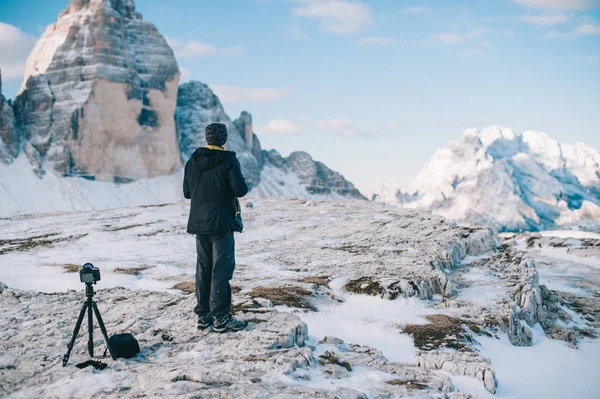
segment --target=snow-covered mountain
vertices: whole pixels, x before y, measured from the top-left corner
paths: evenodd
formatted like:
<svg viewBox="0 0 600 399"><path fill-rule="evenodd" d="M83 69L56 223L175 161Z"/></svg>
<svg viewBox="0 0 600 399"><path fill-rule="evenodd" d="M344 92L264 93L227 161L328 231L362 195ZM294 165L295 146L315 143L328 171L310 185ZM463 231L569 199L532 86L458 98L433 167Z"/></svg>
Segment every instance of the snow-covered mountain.
<svg viewBox="0 0 600 399"><path fill-rule="evenodd" d="M178 87L180 73L172 50L154 25L143 20L132 0L71 0L70 4L46 30L29 56L23 85L13 104L1 97L1 75L0 87L0 217L26 213L96 209L175 202L181 200L181 167L197 147L205 144L204 129L210 122L224 122L229 128L228 148L236 152L251 187L253 196L286 196L320 199L365 199L355 187L338 173L315 161L306 153L298 152L285 159L274 150L264 152L252 125L252 116L245 111L234 121L228 116L218 98L207 85L193 80Z"/></svg>
<svg viewBox="0 0 600 399"><path fill-rule="evenodd" d="M542 132L528 131L519 134L510 128L491 126L481 130L471 129L465 131L460 140L451 142L444 148L438 150L423 168L408 191L390 188L376 189L373 199L398 204L405 207L430 209L434 212L450 219L480 225L490 225L501 231L536 230L571 224L586 220L600 220L600 152L582 143L570 144L559 143Z"/></svg>

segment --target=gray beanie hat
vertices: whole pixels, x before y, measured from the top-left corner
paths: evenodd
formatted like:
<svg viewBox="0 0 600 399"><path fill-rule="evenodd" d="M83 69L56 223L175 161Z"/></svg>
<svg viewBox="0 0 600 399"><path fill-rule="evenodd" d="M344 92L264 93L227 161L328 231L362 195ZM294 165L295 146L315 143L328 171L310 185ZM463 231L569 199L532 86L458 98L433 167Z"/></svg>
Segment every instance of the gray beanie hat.
<svg viewBox="0 0 600 399"><path fill-rule="evenodd" d="M225 124L219 123L213 123L206 126L205 131L205 135L207 144L210 145L223 146L227 141L227 128Z"/></svg>

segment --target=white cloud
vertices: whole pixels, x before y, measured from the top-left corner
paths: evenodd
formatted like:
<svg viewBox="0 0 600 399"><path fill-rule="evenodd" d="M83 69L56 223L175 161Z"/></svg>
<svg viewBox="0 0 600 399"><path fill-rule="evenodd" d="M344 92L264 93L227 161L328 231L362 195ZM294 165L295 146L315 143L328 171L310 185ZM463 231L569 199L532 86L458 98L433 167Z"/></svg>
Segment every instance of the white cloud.
<svg viewBox="0 0 600 399"><path fill-rule="evenodd" d="M388 123L387 126L390 129L395 129L393 130L401 129L403 127L401 123L396 121L392 121Z"/></svg>
<svg viewBox="0 0 600 399"><path fill-rule="evenodd" d="M0 67L3 79L22 79L24 75L25 63L27 57L33 48L37 39L34 35L23 32L15 26L0 22Z"/></svg>
<svg viewBox="0 0 600 399"><path fill-rule="evenodd" d="M579 26L576 30L577 35L585 35L596 34L600 34L600 25L586 24Z"/></svg>
<svg viewBox="0 0 600 399"><path fill-rule="evenodd" d="M456 44L464 41L464 37L458 34L448 33L441 33L439 34L433 35L433 38L445 44Z"/></svg>
<svg viewBox="0 0 600 399"><path fill-rule="evenodd" d="M412 6L404 9L404 13L409 14L420 14L428 12L430 9L426 7L418 6Z"/></svg>
<svg viewBox="0 0 600 399"><path fill-rule="evenodd" d="M348 132L352 130L354 127L353 123L349 119L343 118L330 118L330 119L319 121L317 121L315 125L318 129L323 130L332 130Z"/></svg>
<svg viewBox="0 0 600 399"><path fill-rule="evenodd" d="M598 0L512 0L513 2L528 8L545 9L579 10L587 9L595 7L599 5Z"/></svg>
<svg viewBox="0 0 600 399"><path fill-rule="evenodd" d="M263 102L268 101L275 101L284 98L287 94L284 90L273 88L253 88L240 86L218 85L211 86L211 87L220 100L225 103L231 103L253 101L259 101Z"/></svg>
<svg viewBox="0 0 600 399"><path fill-rule="evenodd" d="M465 41L468 39L472 39L481 37L488 33L491 30L485 28L478 29L472 30L464 34L448 33L442 33L436 34L432 36L433 39L443 43L449 45L457 44Z"/></svg>
<svg viewBox="0 0 600 399"><path fill-rule="evenodd" d="M287 135L297 135L303 132L303 127L299 125L286 118L278 118L270 121L265 125L261 126L257 126L255 130L259 134Z"/></svg>
<svg viewBox="0 0 600 399"><path fill-rule="evenodd" d="M377 46L381 46L390 45L395 43L395 39L391 37L383 36L381 37L364 37L359 39L354 42L356 44L362 45Z"/></svg>
<svg viewBox="0 0 600 399"><path fill-rule="evenodd" d="M219 48L213 44L209 44L194 40L189 41L183 44L178 40L173 38L166 38L167 42L174 51L176 57L183 59L193 59L209 55L243 55L247 53L242 46L236 46L225 48Z"/></svg>
<svg viewBox="0 0 600 399"><path fill-rule="evenodd" d="M531 15L525 16L521 16L519 19L522 21L530 23L540 27L554 25L566 22L569 20L569 16L563 13L557 13L555 14L545 14L533 16Z"/></svg>
<svg viewBox="0 0 600 399"><path fill-rule="evenodd" d="M348 34L357 32L373 21L368 6L361 2L344 0L294 0L302 4L293 9L293 15L319 21L321 31L337 34Z"/></svg>
<svg viewBox="0 0 600 399"><path fill-rule="evenodd" d="M574 30L570 32L562 32L552 31L548 33L543 37L547 38L569 38L582 36L589 35L600 35L600 25L589 24L581 25Z"/></svg>

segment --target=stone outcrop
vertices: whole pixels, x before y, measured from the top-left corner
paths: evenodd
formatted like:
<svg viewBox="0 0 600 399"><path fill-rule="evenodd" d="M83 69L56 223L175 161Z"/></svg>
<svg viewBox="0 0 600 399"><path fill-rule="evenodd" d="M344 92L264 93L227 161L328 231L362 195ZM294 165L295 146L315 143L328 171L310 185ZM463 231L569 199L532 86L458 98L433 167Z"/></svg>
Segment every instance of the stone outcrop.
<svg viewBox="0 0 600 399"><path fill-rule="evenodd" d="M251 114L245 111L242 111L239 118L233 122L237 129L244 139L246 145L246 149L256 158L259 168L263 169L264 163L264 157L259 139L253 131L252 116Z"/></svg>
<svg viewBox="0 0 600 399"><path fill-rule="evenodd" d="M179 169L181 165L174 114L179 76L178 66L171 49L152 23L143 21L141 14L136 12L133 0L72 0L70 4L59 16L58 21L47 28L27 60L24 84L16 99L14 108L16 123L35 155L29 155L46 160L60 175L82 175L102 180L125 180L169 174Z"/></svg>
<svg viewBox="0 0 600 399"><path fill-rule="evenodd" d="M331 353L306 344L308 332L306 324L295 314L278 312L272 308L257 308L238 317L248 319L251 325L246 331L224 334L198 331L190 312L196 302L194 296L114 288L98 291L96 298L109 334L129 331L139 341L142 351L137 359L102 359L109 365L106 369L94 372L93 383L86 382L90 373L75 371L75 364L88 358L85 335L81 334L76 342L68 367L62 367L62 357L76 320L76 314L85 297L82 292L71 291L54 295L12 289L0 282L0 301L3 311L0 317L0 370L3 382L0 386L0 395L10 397L70 397L83 396L135 398L140 396L213 398L218 397L263 398L267 397L310 398L348 398L363 399L367 397L360 389L344 388L336 385L336 380L347 380L353 376L352 366L361 366L372 372L384 372L390 375L389 380L380 382L377 390L379 397L415 397L433 399L468 398L472 396L456 393L449 377L425 370L414 365L390 362L377 350L364 346L339 343ZM333 384L332 389L305 383L322 377ZM101 353L105 346L97 327L95 333L96 354Z"/></svg>
<svg viewBox="0 0 600 399"><path fill-rule="evenodd" d="M206 84L196 81L191 81L183 84L179 87L175 117L180 129L180 148L183 161L187 161L195 149L206 144L205 137L205 128L209 123L219 122L225 124L228 129L228 136L227 149L236 152L245 176L252 187L256 186L260 180L261 164L247 144L244 132L240 133L225 111L219 99ZM249 127L251 131L251 116Z"/></svg>
<svg viewBox="0 0 600 399"><path fill-rule="evenodd" d="M314 160L308 153L301 151L292 152L289 157L284 158L275 150L269 151L263 151L263 157L267 165L271 165L286 173L289 173L297 177L301 185L305 186L306 191L312 195L329 195L333 194L345 198L367 200L354 185L343 177L340 173L332 170L322 163Z"/></svg>
<svg viewBox="0 0 600 399"><path fill-rule="evenodd" d="M191 81L180 85L179 90L175 118L178 123L180 131L180 148L183 162L187 161L195 149L206 144L205 139L205 128L209 123L218 122L225 124L228 129L228 138L227 149L235 151L242 166L243 172L255 194L259 196L290 196L313 195L320 198L355 199L366 199L356 188L339 173L331 170L321 162L314 161L310 155L304 152L295 152L285 159L275 150L266 151L262 149L260 141L253 130L252 115L244 110L233 122L226 113L219 99L206 84L196 81ZM285 185L290 176L296 184L291 187Z"/></svg>
<svg viewBox="0 0 600 399"><path fill-rule="evenodd" d="M6 100L6 99L2 94L2 81L1 70L0 73L0 161L6 164L9 163L17 156L20 144L18 135L14 125L14 116L11 102Z"/></svg>
<svg viewBox="0 0 600 399"><path fill-rule="evenodd" d="M481 381L486 389L491 393L495 393L497 385L494 368L491 364L490 360L472 352L436 351L420 351L415 354L414 364L422 368L432 370L441 370L449 373L453 375L462 375L476 378Z"/></svg>

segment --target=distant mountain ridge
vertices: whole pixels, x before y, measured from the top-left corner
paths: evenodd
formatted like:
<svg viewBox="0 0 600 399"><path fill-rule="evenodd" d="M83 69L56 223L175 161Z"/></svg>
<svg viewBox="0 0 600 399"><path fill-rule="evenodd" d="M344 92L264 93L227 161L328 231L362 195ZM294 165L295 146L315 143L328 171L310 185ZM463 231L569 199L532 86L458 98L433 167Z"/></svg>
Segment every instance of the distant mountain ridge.
<svg viewBox="0 0 600 399"><path fill-rule="evenodd" d="M244 112L232 122L212 89L194 80L178 86L180 73L172 50L153 24L144 21L132 0L71 0L70 4L46 30L28 57L23 85L13 104L1 97L1 73L0 78L0 200L3 204L0 216L27 213L93 209L181 201L180 172L183 164L197 147L205 144L204 127L211 122L224 122L229 130L228 148L236 152L255 197L277 195L319 199L366 199L355 187L338 173L315 161L307 153L297 152L284 159L275 151L264 151L253 129L251 114ZM134 184L128 187L120 183Z"/></svg>
<svg viewBox="0 0 600 399"><path fill-rule="evenodd" d="M511 231L551 229L588 220L600 220L600 152L582 143L570 144L559 143L544 133L529 130L518 135L513 129L497 126L490 126L480 130L474 129L466 130L459 141L452 141L445 147L436 151L413 182L411 189L405 191L390 187L375 189L374 199L406 207L428 209L447 218L472 224L493 226L500 231Z"/></svg>

